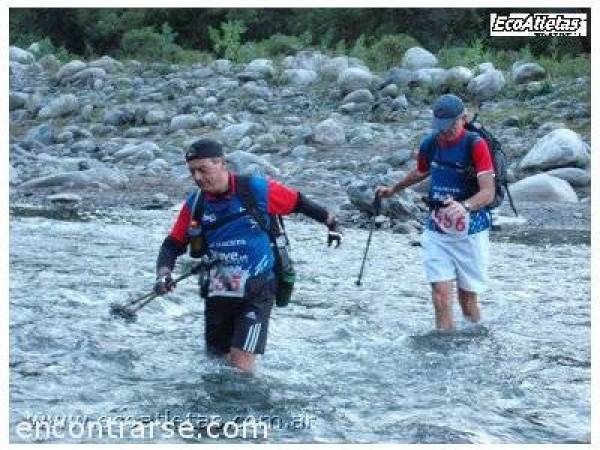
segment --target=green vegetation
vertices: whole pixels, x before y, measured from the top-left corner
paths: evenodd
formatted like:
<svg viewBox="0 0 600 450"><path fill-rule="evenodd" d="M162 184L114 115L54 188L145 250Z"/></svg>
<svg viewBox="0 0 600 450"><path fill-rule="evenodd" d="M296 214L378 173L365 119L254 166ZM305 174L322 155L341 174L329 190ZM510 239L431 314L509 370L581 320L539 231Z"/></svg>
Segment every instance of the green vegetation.
<svg viewBox="0 0 600 450"><path fill-rule="evenodd" d="M343 54L362 59L374 70L383 71L400 64L401 57L408 48L420 45L437 54L442 67L465 66L473 69L479 63L489 61L502 70L509 70L516 60L534 60L547 69L550 78L590 75L590 40L570 37L492 38L488 36L488 10L465 8L428 9L412 8L252 8L237 9L227 8L96 9L88 8L10 8L10 44L26 48L35 41L39 43L38 56L52 53L62 61L77 58L94 58L104 55L125 59L183 64L206 62L214 58L226 58L238 63L244 63L256 58L281 58L303 49L319 50L331 54Z"/></svg>

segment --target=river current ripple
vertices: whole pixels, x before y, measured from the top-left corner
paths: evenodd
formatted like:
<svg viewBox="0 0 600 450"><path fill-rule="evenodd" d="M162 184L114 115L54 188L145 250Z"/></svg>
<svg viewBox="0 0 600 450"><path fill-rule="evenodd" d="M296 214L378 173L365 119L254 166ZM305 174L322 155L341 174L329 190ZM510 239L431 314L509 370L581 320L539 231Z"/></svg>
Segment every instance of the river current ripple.
<svg viewBox="0 0 600 450"><path fill-rule="evenodd" d="M147 293L153 283L155 256L175 212L145 211L132 218L126 210L119 215L87 222L66 222L37 218L11 218L10 228L10 442L32 442L16 433L19 423L47 417L82 416L90 420L108 416L220 416L222 421L251 416L273 421L268 434L251 442L299 442L498 443L579 442L590 438L590 247L579 245L534 246L492 242L490 290L482 298L482 325L474 328L462 321L456 304L457 331L446 335L433 332L433 312L417 246L411 246L407 236L375 231L362 287L354 286L367 235L364 230L348 230L341 248L327 249L323 226L294 221L288 223L299 278L292 306L273 310L267 347L254 376L242 375L223 363L204 357L203 308L194 280L185 280L170 297L156 300L141 311L135 324L109 317L109 304ZM126 436L124 442L190 442L175 432L175 436ZM48 442L122 442L104 435L101 439L85 436L48 437ZM199 436L190 441L211 442L211 438Z"/></svg>

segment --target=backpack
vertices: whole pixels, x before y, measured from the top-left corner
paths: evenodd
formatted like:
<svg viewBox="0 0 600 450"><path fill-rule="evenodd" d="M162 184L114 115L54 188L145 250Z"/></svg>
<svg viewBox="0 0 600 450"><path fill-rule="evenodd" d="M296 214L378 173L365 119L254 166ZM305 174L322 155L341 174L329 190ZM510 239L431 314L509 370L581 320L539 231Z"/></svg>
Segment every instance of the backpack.
<svg viewBox="0 0 600 450"><path fill-rule="evenodd" d="M481 138L485 140L490 151L495 174L494 178L495 190L494 200L486 207L489 209L494 209L500 206L504 200L506 194L508 198L510 206L517 217L518 214L508 187L507 166L507 158L500 142L477 120L478 114L475 114L472 120L466 124L467 136L467 147L472 151L477 138ZM435 136L433 136L427 145L428 151L428 162L430 166L434 156ZM474 167L470 166L467 171L473 179L472 184L477 185Z"/></svg>
<svg viewBox="0 0 600 450"><path fill-rule="evenodd" d="M277 282L276 297L276 306L281 307L287 306L290 300L295 280L295 272L291 255L291 246L286 233L282 215L270 215L270 224L268 224L263 215L258 209L257 204L250 187L250 177L246 176L236 175L237 187L237 193L243 206L247 211L233 215L229 221L247 214L254 219L261 229L268 235L275 258L274 270ZM204 211L204 194L199 191L192 209L192 218L199 223ZM218 227L227 221L221 221L214 224L212 228Z"/></svg>

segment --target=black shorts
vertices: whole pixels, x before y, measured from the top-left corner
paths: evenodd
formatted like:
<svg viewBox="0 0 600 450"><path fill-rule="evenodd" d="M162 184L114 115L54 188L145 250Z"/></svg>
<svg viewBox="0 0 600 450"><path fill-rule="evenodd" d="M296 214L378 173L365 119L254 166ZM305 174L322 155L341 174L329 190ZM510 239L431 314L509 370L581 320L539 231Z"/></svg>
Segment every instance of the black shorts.
<svg viewBox="0 0 600 450"><path fill-rule="evenodd" d="M269 320L275 297L275 280L263 281L249 280L246 289L246 298L210 297L205 300L205 339L207 352L214 355L222 355L228 353L232 347L254 354L263 354L266 344Z"/></svg>

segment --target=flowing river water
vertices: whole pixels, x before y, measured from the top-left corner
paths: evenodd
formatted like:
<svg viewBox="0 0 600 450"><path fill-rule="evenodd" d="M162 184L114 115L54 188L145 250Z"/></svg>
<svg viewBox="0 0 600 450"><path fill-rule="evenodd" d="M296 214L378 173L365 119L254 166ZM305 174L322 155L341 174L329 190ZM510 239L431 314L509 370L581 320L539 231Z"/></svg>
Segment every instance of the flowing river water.
<svg viewBox="0 0 600 450"><path fill-rule="evenodd" d="M259 361L256 375L243 375L218 360L205 358L203 338L203 306L194 280L186 279L173 294L146 305L134 324L109 316L109 304L144 294L153 286L155 256L175 212L156 211L122 212L83 223L14 216L10 223L10 442L214 442L213 438L255 442L306 442L493 443L582 442L590 439L590 247L585 245L532 245L492 242L490 291L482 298L482 326L474 327L462 321L456 304L457 331L445 335L433 332L433 312L420 258L420 247L411 246L407 236L375 231L362 287L354 284L368 234L363 230L347 230L342 248L327 249L322 225L287 221L299 278L292 305L273 310L266 353ZM211 417L223 423L259 418L270 425L256 437L233 436L233 427L209 430L202 422ZM162 420L163 428L134 435L130 420ZM193 432L165 432L164 423L175 418L191 419ZM81 420L105 422L101 437L98 431L67 425ZM117 430L109 435L107 417L126 429L122 441Z"/></svg>

